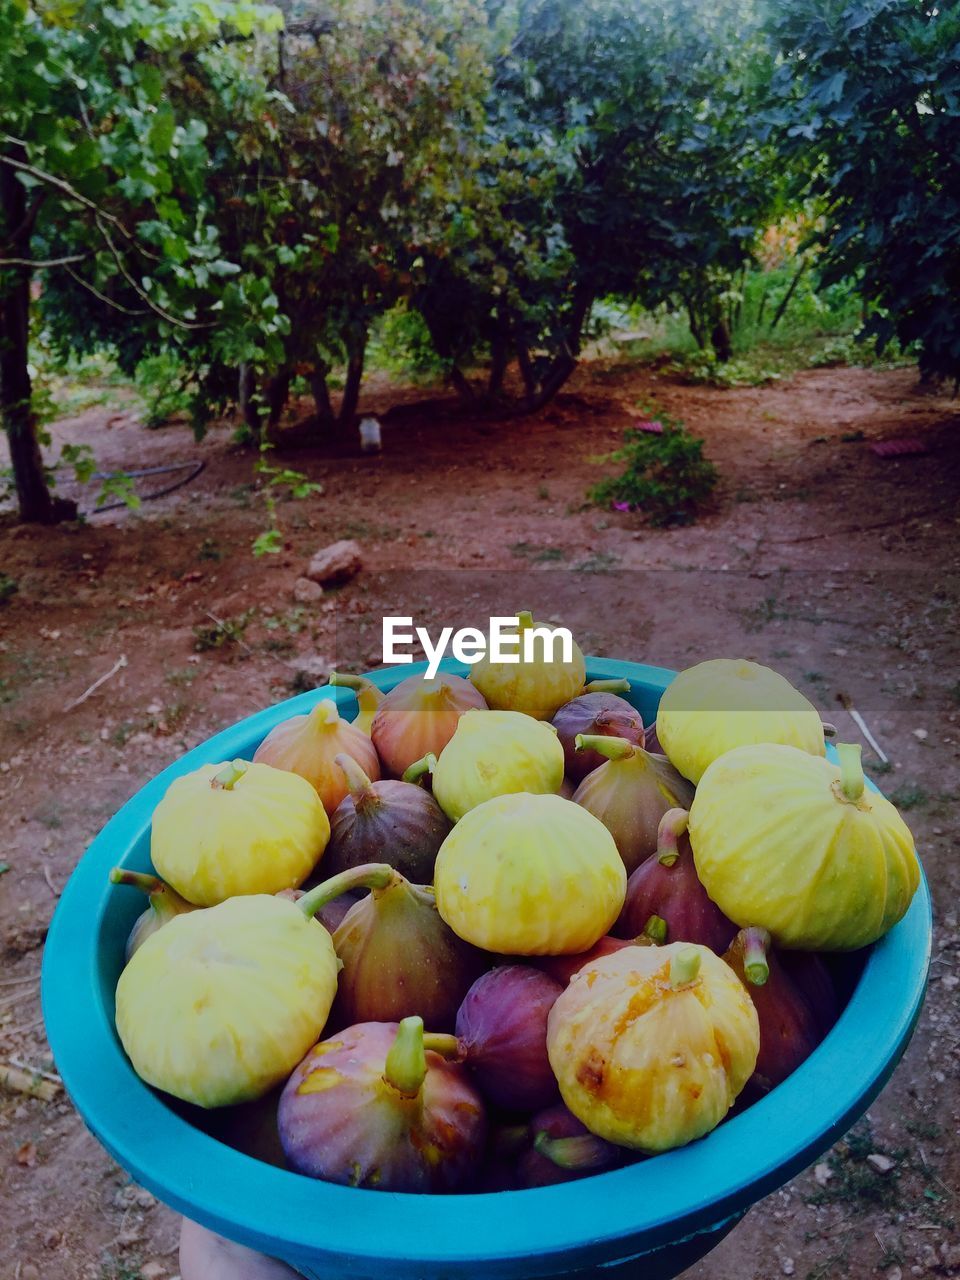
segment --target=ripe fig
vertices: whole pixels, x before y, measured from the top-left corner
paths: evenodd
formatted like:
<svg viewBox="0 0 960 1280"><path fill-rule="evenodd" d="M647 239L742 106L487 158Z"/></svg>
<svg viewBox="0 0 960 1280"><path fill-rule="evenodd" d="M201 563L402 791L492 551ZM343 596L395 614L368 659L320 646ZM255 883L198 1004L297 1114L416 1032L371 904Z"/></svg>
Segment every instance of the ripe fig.
<svg viewBox="0 0 960 1280"><path fill-rule="evenodd" d="M335 1015L339 1023L396 1022L416 1011L439 1031L453 1031L458 1008L470 987L491 962L485 954L456 935L440 917L432 889L410 883L401 873L391 869L391 875L370 881L371 892L352 907L333 935L334 946L342 963Z"/></svg>
<svg viewBox="0 0 960 1280"><path fill-rule="evenodd" d="M563 987L547 975L527 965L502 965L482 975L471 987L464 998L456 1017L456 1039L460 1060L465 1062L482 1094L492 1103L507 1110L530 1111L548 1105L559 1097L556 1081L547 1057L546 1030L548 1013Z"/></svg>
<svg viewBox="0 0 960 1280"><path fill-rule="evenodd" d="M297 1172L343 1185L394 1192L450 1192L465 1189L477 1173L483 1153L486 1125L482 1100L467 1078L465 1070L425 1046L422 1019L410 1016L399 1023L367 1022L352 1026L313 1047L291 1076L281 1096L278 1112L279 1135L288 1161Z"/></svg>
<svg viewBox="0 0 960 1280"><path fill-rule="evenodd" d="M628 946L646 946L663 944L666 940L666 925L662 918L652 915L647 922L642 933L635 938L622 938L605 935L590 950L574 955L544 956L532 958L532 963L564 987L579 970L592 961Z"/></svg>
<svg viewBox="0 0 960 1280"><path fill-rule="evenodd" d="M438 757L454 734L461 716L469 709L486 709L487 704L483 696L470 681L454 674L442 673L430 681L423 676L412 676L402 681L385 695L373 718L371 737L386 774L400 778L411 764L431 753Z"/></svg>
<svg viewBox="0 0 960 1280"><path fill-rule="evenodd" d="M618 737L576 735L577 750L590 750L607 757L606 762L585 777L574 794L573 800L599 818L610 831L629 874L656 851L658 823L667 811L678 806L687 808L693 799L693 788L666 759L649 754L641 746Z"/></svg>
<svg viewBox="0 0 960 1280"><path fill-rule="evenodd" d="M173 781L153 813L151 837L151 860L158 874L188 901L207 908L237 895L273 893L300 885L314 869L324 851L330 835L329 820L314 788L294 773L262 763L237 759L227 763L205 765Z"/></svg>
<svg viewBox="0 0 960 1280"><path fill-rule="evenodd" d="M330 874L377 859L387 861L415 883L431 883L437 853L452 825L430 793L411 782L388 780L372 782L352 757L342 754L335 758L351 788L331 817L331 838L324 857L324 870Z"/></svg>
<svg viewBox="0 0 960 1280"><path fill-rule="evenodd" d="M576 644L572 644L570 661L562 660L559 641L548 648L542 633L552 633L556 628L534 622L530 612L522 611L518 614L519 630L517 641L516 660L511 662L495 662L485 655L472 666L470 678L492 709L520 712L539 720L548 720L565 703L581 691L585 677L585 664L582 652ZM525 654L524 637L535 631L534 652L529 660Z"/></svg>
<svg viewBox="0 0 960 1280"><path fill-rule="evenodd" d="M254 755L254 761L271 765L278 769L298 774L314 786L328 815L332 814L348 792L348 784L336 761L337 754L350 755L371 779L380 779L380 767L377 755L368 733L341 717L335 703L330 698L321 698L307 714L294 716L278 725L266 736Z"/></svg>
<svg viewBox="0 0 960 1280"><path fill-rule="evenodd" d="M125 962L129 961L132 955L145 940L177 915L196 910L196 906L183 898L158 877L116 867L111 870L109 878L112 883L135 887L148 895L148 907L136 920L128 937L125 949Z"/></svg>
<svg viewBox="0 0 960 1280"><path fill-rule="evenodd" d="M628 1155L623 1149L593 1134L561 1102L541 1111L531 1119L527 1130L531 1144L520 1158L518 1169L519 1182L522 1188L542 1187L575 1180L622 1164Z"/></svg>
<svg viewBox="0 0 960 1280"><path fill-rule="evenodd" d="M623 910L612 931L619 937L632 937L645 927L651 916L658 916L665 922L667 942L697 942L720 954L725 951L736 932L736 927L710 899L698 878L686 830L688 814L684 809L673 809L666 813L659 824L657 855L646 860L629 877Z"/></svg>
<svg viewBox="0 0 960 1280"><path fill-rule="evenodd" d="M830 972L821 956L815 952L778 950L777 955L781 966L804 997L816 1020L822 1039L833 1026L839 1016L840 1008L836 988Z"/></svg>
<svg viewBox="0 0 960 1280"><path fill-rule="evenodd" d="M616 694L629 691L629 682L625 680L594 681L586 687L587 691L564 704L553 717L552 722L564 751L566 776L578 784L588 773L604 764L607 758L595 750L575 748L577 735L617 737L642 746L644 742L644 726L639 712L630 703Z"/></svg>
<svg viewBox="0 0 960 1280"><path fill-rule="evenodd" d="M472 809L493 797L524 792L540 794L556 793L563 781L563 752L552 726L513 711L485 711L475 709L467 711L460 719L454 735L440 756L433 771L433 794L448 817L455 823Z"/></svg>
<svg viewBox="0 0 960 1280"><path fill-rule="evenodd" d="M823 1038L819 1021L801 989L793 982L772 946L769 933L763 928L748 928L738 932L723 958L741 979L757 1010L760 1029L760 1049L751 1083L759 1093L767 1093L788 1077L810 1054Z"/></svg>

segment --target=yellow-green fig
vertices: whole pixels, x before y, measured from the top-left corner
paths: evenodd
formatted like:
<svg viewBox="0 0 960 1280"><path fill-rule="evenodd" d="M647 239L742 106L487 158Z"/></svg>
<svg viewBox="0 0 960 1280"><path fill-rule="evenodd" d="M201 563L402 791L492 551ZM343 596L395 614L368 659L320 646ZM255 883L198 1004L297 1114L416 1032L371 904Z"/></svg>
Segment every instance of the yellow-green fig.
<svg viewBox="0 0 960 1280"><path fill-rule="evenodd" d="M470 810L448 835L438 854L435 870L436 901L440 915L459 936L490 952L517 955L554 955L586 951L603 936L619 914L625 895L626 872L612 836L600 821L577 804L554 795L511 794L493 798Z"/></svg>
<svg viewBox="0 0 960 1280"><path fill-rule="evenodd" d="M548 720L568 701L582 692L585 678L585 660L576 642L571 643L569 660L563 660L561 638L555 635L557 628L535 622L529 612L523 611L518 614L519 627L517 637L516 662L494 661L485 655L475 663L471 671L470 679L492 709L522 712L536 719ZM525 642L533 642L533 652L528 660L525 652Z"/></svg>
<svg viewBox="0 0 960 1280"><path fill-rule="evenodd" d="M256 894L232 898L205 911L179 915L145 940L121 973L116 992L116 1027L124 1048L138 1074L146 1082L185 1101L207 1108L231 1105L260 1097L286 1078L322 1032L335 996L340 965L330 933L312 916L341 893L390 880L394 870L386 864L368 864L334 877L294 901L287 897Z"/></svg>
<svg viewBox="0 0 960 1280"><path fill-rule="evenodd" d="M455 733L442 752L433 770L433 795L447 815L455 822L476 806L496 796L522 792L545 794L558 792L564 777L564 754L554 727L517 712L470 709L460 717Z"/></svg>
<svg viewBox="0 0 960 1280"><path fill-rule="evenodd" d="M703 775L691 806L688 830L698 875L708 895L736 925L766 928L779 946L799 950L847 950L862 947L881 937L905 914L919 882L919 866L911 833L893 804L876 792L865 788L859 746L839 744L840 766L788 745L768 744L732 750L713 763Z"/></svg>
<svg viewBox="0 0 960 1280"><path fill-rule="evenodd" d="M269 894L301 885L319 861L331 833L328 817L314 788L299 775L264 764L235 760L231 763L206 765L174 781L154 811L151 841L151 859L157 871L181 896L197 906L211 906L239 894Z"/></svg>
<svg viewBox="0 0 960 1280"><path fill-rule="evenodd" d="M707 767L725 752L743 745L782 743L822 757L825 753L823 725L815 707L778 672L748 660L715 659L695 665L679 673L663 693L657 714L656 735L669 761L688 779L697 784Z"/></svg>
<svg viewBox="0 0 960 1280"><path fill-rule="evenodd" d="M591 1132L610 1142L652 1154L688 1143L713 1129L723 1119L755 1069L759 1048L759 1020L753 1004L737 974L708 948L686 942L654 947L628 947L596 959L578 971L550 1010L547 1038L548 1055L566 1106Z"/></svg>

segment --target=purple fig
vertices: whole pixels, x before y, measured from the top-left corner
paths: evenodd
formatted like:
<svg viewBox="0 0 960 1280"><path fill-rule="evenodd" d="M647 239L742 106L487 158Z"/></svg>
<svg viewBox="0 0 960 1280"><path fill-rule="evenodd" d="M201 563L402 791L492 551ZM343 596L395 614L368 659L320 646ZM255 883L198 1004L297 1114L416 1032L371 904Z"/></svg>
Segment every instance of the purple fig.
<svg viewBox="0 0 960 1280"><path fill-rule="evenodd" d="M827 1034L837 1020L840 1010L835 986L830 972L821 956L814 952L779 950L777 954L781 966L805 999L816 1021L822 1038Z"/></svg>
<svg viewBox="0 0 960 1280"><path fill-rule="evenodd" d="M650 753L666 758L666 754L661 744L657 735L656 725L655 721L645 728L643 744L645 750Z"/></svg>
<svg viewBox="0 0 960 1280"><path fill-rule="evenodd" d="M687 833L687 811L673 808L660 821L656 856L645 861L629 876L623 910L612 931L619 937L632 937L642 930L651 916L658 916L666 923L666 942L692 942L702 944L722 955L736 933L736 927L710 899L698 878Z"/></svg>
<svg viewBox="0 0 960 1280"><path fill-rule="evenodd" d="M431 883L437 851L451 828L451 823L430 794L412 782L389 780L373 782L351 756L337 755L336 761L347 780L349 791L331 816L331 836L323 858L324 871L332 874L375 860L387 861L415 883Z"/></svg>
<svg viewBox="0 0 960 1280"><path fill-rule="evenodd" d="M645 924L643 932L635 938L622 938L605 935L589 950L580 954L536 957L531 959L531 963L565 987L574 975L588 963L628 946L661 944L666 941L666 924L661 918L652 915Z"/></svg>
<svg viewBox="0 0 960 1280"><path fill-rule="evenodd" d="M578 784L588 773L604 764L606 758L595 750L576 750L576 735L619 737L635 744L643 744L644 728L640 714L630 703L616 694L631 689L627 680L594 681L587 687L587 691L564 704L554 715L552 722L564 751L566 775Z"/></svg>
<svg viewBox="0 0 960 1280"><path fill-rule="evenodd" d="M333 934L333 943L342 964L334 1015L341 1024L376 1021L396 1022L416 1012L438 1031L453 1031L458 1008L471 985L491 964L488 955L457 936L439 916L432 888L413 884L395 870L388 876L369 881L371 892L352 907Z"/></svg>
<svg viewBox="0 0 960 1280"><path fill-rule="evenodd" d="M525 1188L541 1187L571 1181L614 1167L624 1162L625 1152L620 1148L593 1134L561 1103L535 1115L528 1126L531 1144L520 1160L518 1170L520 1185Z"/></svg>
<svg viewBox="0 0 960 1280"><path fill-rule="evenodd" d="M738 932L723 958L742 980L756 1007L760 1028L760 1050L751 1083L757 1092L767 1093L788 1077L810 1054L823 1039L817 1019L800 988L791 980L771 945L770 935L765 929L752 927Z"/></svg>
<svg viewBox="0 0 960 1280"><path fill-rule="evenodd" d="M548 1105L559 1097L557 1082L548 1060L546 1046L547 1016L563 987L546 974L526 965L515 964L498 967L480 976L465 995L456 1018L456 1039L460 1060L465 1062L483 1095L492 1103L508 1110L528 1111Z"/></svg>
<svg viewBox="0 0 960 1280"><path fill-rule="evenodd" d="M198 909L195 905L185 900L158 876L130 871L115 866L109 874L110 883L135 887L148 895L149 906L136 920L127 939L125 950L125 963L129 961L133 954L147 938L176 916Z"/></svg>
<svg viewBox="0 0 960 1280"><path fill-rule="evenodd" d="M595 750L607 757L606 763L585 776L572 799L601 820L611 833L629 874L656 851L658 825L665 812L678 806L686 808L692 801L694 789L665 758L652 755L624 738L578 735L576 739L578 750Z"/></svg>
<svg viewBox="0 0 960 1280"><path fill-rule="evenodd" d="M439 1193L463 1190L478 1170L485 1145L486 1123L482 1100L468 1079L466 1071L425 1046L422 1019L410 1016L399 1023L367 1022L352 1026L315 1046L294 1071L282 1093L278 1110L278 1125L283 1150L291 1167L302 1174L349 1186L395 1192Z"/></svg>

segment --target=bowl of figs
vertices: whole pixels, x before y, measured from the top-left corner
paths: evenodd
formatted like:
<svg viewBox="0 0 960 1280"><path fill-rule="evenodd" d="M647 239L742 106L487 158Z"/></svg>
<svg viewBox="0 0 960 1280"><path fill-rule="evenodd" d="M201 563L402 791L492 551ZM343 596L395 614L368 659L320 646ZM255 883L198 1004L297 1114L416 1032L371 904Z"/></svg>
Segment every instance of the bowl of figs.
<svg viewBox="0 0 960 1280"><path fill-rule="evenodd" d="M104 827L79 862L59 902L43 956L42 999L50 1045L67 1090L89 1129L130 1176L186 1217L318 1280L406 1280L679 1274L714 1246L755 1203L814 1161L864 1112L894 1070L917 1022L930 954L931 903L910 832L898 811L865 777L859 744L830 742L817 709L780 674L749 660L710 657L682 672L568 652L561 661L528 645L520 661L406 665L332 676L329 684L259 712L211 738L153 778Z"/></svg>

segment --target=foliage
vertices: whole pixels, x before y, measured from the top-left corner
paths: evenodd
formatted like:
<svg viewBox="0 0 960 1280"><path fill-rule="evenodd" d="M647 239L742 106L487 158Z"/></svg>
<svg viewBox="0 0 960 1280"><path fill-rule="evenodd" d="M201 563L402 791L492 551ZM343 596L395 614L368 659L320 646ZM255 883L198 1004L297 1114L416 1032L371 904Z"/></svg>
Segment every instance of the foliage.
<svg viewBox="0 0 960 1280"><path fill-rule="evenodd" d="M442 377L447 371L447 363L438 356L425 321L420 313L404 304L392 308L376 321L371 332L368 353L370 365L400 376L421 380Z"/></svg>
<svg viewBox="0 0 960 1280"><path fill-rule="evenodd" d="M960 380L960 8L954 4L934 6L924 0L782 0L771 22L782 56L774 78L770 120L782 153L806 169L805 189L824 202L825 222L814 234L824 250L818 264L825 284L855 277L870 312L865 330L881 352L895 336L904 349L918 343L921 371Z"/></svg>
<svg viewBox="0 0 960 1280"><path fill-rule="evenodd" d="M133 372L133 382L142 403L145 427L153 429L166 425L171 419L191 412L195 391L191 388L192 374L190 368L185 368L171 351L167 350L145 357L138 362Z"/></svg>
<svg viewBox="0 0 960 1280"><path fill-rule="evenodd" d="M596 505L643 511L655 526L691 523L695 517L698 505L708 498L716 483L716 469L703 455L703 441L689 433L683 425L661 414L650 425L663 427L660 433L639 428L628 428L624 433L624 447L610 454L608 460L625 463L621 475L605 479L591 489L587 497Z"/></svg>

